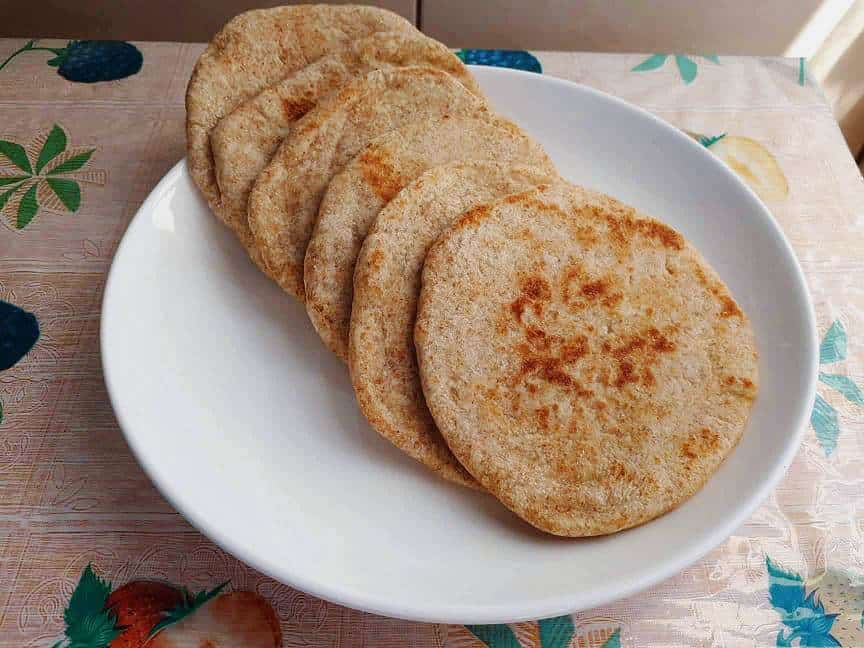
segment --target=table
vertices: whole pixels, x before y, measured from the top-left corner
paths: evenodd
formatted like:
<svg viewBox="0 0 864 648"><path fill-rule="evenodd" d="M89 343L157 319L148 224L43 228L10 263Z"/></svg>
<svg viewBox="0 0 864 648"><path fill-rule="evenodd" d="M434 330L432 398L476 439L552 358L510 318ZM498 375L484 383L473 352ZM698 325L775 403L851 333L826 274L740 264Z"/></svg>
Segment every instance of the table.
<svg viewBox="0 0 864 648"><path fill-rule="evenodd" d="M0 646L49 646L64 638L64 611L87 566L114 586L147 579L164 580L199 592L230 580L222 594L164 631L150 645L192 645L190 637L223 636L250 646L287 646L394 646L481 647L651 646L864 645L864 395L858 385L864 384L864 184L824 97L800 60L737 57L459 51L466 61L523 67L587 84L641 106L696 137L739 172L761 194L798 254L814 299L822 343L819 394L800 452L776 492L735 534L703 560L652 589L612 605L545 622L472 628L403 622L352 611L303 594L247 568L195 531L156 491L129 452L112 414L101 375L98 337L100 302L111 258L128 223L157 180L184 154L184 89L201 44L133 43L144 59L138 72L128 50L105 50L104 58L76 67L62 61L75 53L61 41L0 40L0 60L25 47L0 70L0 297L18 322L15 344L26 351L31 312L41 329L38 343L0 377ZM159 600L154 618L178 603L175 590L145 593L138 584L112 595L109 621L120 623L125 608ZM97 590L97 614L108 593L86 573L83 587ZM94 84L75 79L94 77L129 76Z"/></svg>

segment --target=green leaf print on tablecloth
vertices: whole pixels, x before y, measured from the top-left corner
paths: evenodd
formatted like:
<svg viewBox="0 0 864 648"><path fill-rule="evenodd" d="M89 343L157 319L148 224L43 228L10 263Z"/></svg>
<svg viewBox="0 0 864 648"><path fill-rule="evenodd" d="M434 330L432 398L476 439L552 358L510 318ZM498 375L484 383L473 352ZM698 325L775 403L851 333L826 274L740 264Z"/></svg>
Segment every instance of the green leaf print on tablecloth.
<svg viewBox="0 0 864 648"><path fill-rule="evenodd" d="M781 621L785 628L781 628L776 639L776 646L792 646L794 640L798 640L800 646L841 646L838 640L831 635L831 629L838 614L826 614L823 604L818 599L817 590L813 589L807 594L802 577L796 573L779 566L766 555L766 568L769 582L768 593L771 604L781 617Z"/></svg>
<svg viewBox="0 0 864 648"><path fill-rule="evenodd" d="M155 625L150 632L149 638L153 637L161 631L171 625L177 623L192 614L220 593L230 582L226 581L208 591L204 590L194 595L185 587L181 589L181 602L174 607L164 612L162 620Z"/></svg>
<svg viewBox="0 0 864 648"><path fill-rule="evenodd" d="M467 629L490 648L522 648L520 643L513 632L510 627L504 624L496 624L494 625L466 625Z"/></svg>
<svg viewBox="0 0 864 648"><path fill-rule="evenodd" d="M820 445L828 457L836 450L840 431L839 416L835 408L817 393L810 420ZM820 345L820 365L831 364L845 359L847 354L847 334L840 320L836 319L825 335ZM864 407L864 393L848 376L820 371L818 377L820 382L836 391L853 404Z"/></svg>
<svg viewBox="0 0 864 648"><path fill-rule="evenodd" d="M546 619L538 621L541 648L565 648L569 645L574 633L574 626L570 615L566 615L550 619Z"/></svg>
<svg viewBox="0 0 864 648"><path fill-rule="evenodd" d="M615 630L613 634L605 641L601 648L621 648L620 637L620 628Z"/></svg>
<svg viewBox="0 0 864 648"><path fill-rule="evenodd" d="M601 629L594 628L588 630L589 634L578 633L578 639L576 628L570 615L564 615L523 624L516 624L517 632L507 624L473 625L464 626L467 630L489 648L525 648L529 647L546 648L568 648L573 645L580 645L591 636L590 645L595 646L599 645L594 641L603 641L601 648L620 648L620 627L613 630L607 626ZM528 642L527 646L521 642L519 637ZM528 636L524 636L527 628Z"/></svg>
<svg viewBox="0 0 864 648"><path fill-rule="evenodd" d="M689 84L694 81L698 73L698 65L690 56L684 55L653 54L631 70L635 72L642 72L655 70L663 66L669 57L673 56L680 76L685 84ZM719 58L715 55L705 55L701 57L715 64L720 64Z"/></svg>
<svg viewBox="0 0 864 648"><path fill-rule="evenodd" d="M38 136L26 146L8 140L0 140L0 210L12 228L20 230L26 228L42 209L63 214L77 212L81 204L81 182L102 185L106 181L104 172L84 171L95 150L69 147L67 132L56 123L47 134Z"/></svg>
<svg viewBox="0 0 864 648"><path fill-rule="evenodd" d="M820 345L820 356L819 360L820 364L827 364L846 359L847 349L847 338L845 330L839 320L836 320L826 333Z"/></svg>
<svg viewBox="0 0 864 648"><path fill-rule="evenodd" d="M727 133L723 133L717 136L695 135L697 141L706 148L709 148L721 140L726 137Z"/></svg>
<svg viewBox="0 0 864 648"><path fill-rule="evenodd" d="M73 592L64 615L66 641L58 641L54 646L101 648L106 646L122 632L116 626L116 615L114 611L106 608L106 602L112 588L111 583L100 579L88 564L84 570L77 586Z"/></svg>
<svg viewBox="0 0 864 648"><path fill-rule="evenodd" d="M819 576L805 580L801 575L781 565L766 555L765 560L768 579L768 599L781 618L782 626L777 634L776 645L810 647L839 646L853 647L864 646L864 576L846 570L829 567Z"/></svg>

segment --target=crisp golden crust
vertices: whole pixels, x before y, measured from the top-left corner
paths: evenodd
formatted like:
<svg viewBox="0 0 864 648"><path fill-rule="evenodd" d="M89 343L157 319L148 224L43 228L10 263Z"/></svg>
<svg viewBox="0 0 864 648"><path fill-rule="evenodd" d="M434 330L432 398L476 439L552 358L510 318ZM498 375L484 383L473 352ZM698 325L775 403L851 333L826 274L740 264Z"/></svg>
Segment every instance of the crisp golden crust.
<svg viewBox="0 0 864 648"><path fill-rule="evenodd" d="M354 78L373 70L410 65L425 65L444 70L476 94L480 94L475 81L463 63L444 45L417 32L380 32L354 42L285 77L244 102L219 121L209 136L220 200L215 208L224 222L236 233L253 258L257 256L247 218L247 206L249 193L257 176L270 160L284 137L290 133L292 126L324 97Z"/></svg>
<svg viewBox="0 0 864 648"><path fill-rule="evenodd" d="M415 121L430 120L482 113L488 110L485 103L447 73L435 68L417 66L375 70L351 82L324 100L297 122L290 136L283 141L273 158L257 178L249 198L248 211L249 224L267 273L288 292L300 299L304 299L303 269L304 258L323 194L332 178L364 147L376 137Z"/></svg>
<svg viewBox="0 0 864 648"><path fill-rule="evenodd" d="M643 523L675 507L699 490L740 440L757 392L757 354L752 326L717 275L678 232L610 198L562 183L479 207L465 214L430 250L425 263L414 338L424 393L436 424L458 460L486 488L522 518L544 531L567 536L588 536L609 533Z"/></svg>
<svg viewBox="0 0 864 648"><path fill-rule="evenodd" d="M218 32L199 58L192 73L186 92L188 166L193 179L211 205L219 205L219 196L209 139L209 135L220 119L242 102L274 83L324 55L353 41L381 31L416 31L408 21L389 11L365 6L295 5L248 11L233 18Z"/></svg>
<svg viewBox="0 0 864 648"><path fill-rule="evenodd" d="M506 166L513 163L544 166L551 171L552 165L542 148L512 122L496 115L489 114L479 117L449 118L440 120L416 122L380 137L364 149L331 181L321 203L314 231L305 255L304 278L307 313L325 344L343 360L347 360L348 333L353 291L352 284L356 259L368 230L377 214L405 185L430 168L458 161L478 160L497 161Z"/></svg>
<svg viewBox="0 0 864 648"><path fill-rule="evenodd" d="M358 403L369 422L380 434L411 456L448 479L476 487L476 483L455 459L435 426L424 399L414 353L413 332L416 304L420 289L420 277L426 252L439 235L466 210L483 203L554 180L557 174L548 162L538 167L516 166L491 162L462 162L431 169L404 188L376 217L358 257L354 277L354 298L350 331L349 366Z"/></svg>

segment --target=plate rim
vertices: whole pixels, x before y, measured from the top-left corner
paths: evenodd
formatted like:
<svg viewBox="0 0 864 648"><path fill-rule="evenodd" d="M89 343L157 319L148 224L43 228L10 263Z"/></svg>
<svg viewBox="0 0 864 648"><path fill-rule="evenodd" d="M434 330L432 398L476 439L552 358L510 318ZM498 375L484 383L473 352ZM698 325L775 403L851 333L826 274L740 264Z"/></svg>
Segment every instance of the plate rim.
<svg viewBox="0 0 864 648"><path fill-rule="evenodd" d="M139 218L144 218L163 194L189 173L185 157L175 164L154 187L130 221L115 251L107 275L100 308L100 360L108 398L122 434L134 457L159 492L193 527L228 553L267 576L313 596L360 611L418 622L458 624L489 624L522 622L566 614L599 606L630 596L673 576L694 563L721 544L748 519L776 487L792 463L806 429L816 392L818 365L818 335L814 305L800 262L782 228L754 191L723 163L682 131L644 109L600 90L561 78L513 69L471 65L471 70L480 76L530 78L555 85L563 85L639 113L672 136L698 149L711 160L717 173L724 174L745 190L752 205L770 225L784 252L792 261L793 279L807 306L802 313L802 320L810 334L807 362L808 377L806 397L796 402L795 424L778 453L771 470L761 474L761 478L746 500L698 542L689 544L685 550L640 572L638 576L591 588L588 594L580 593L535 600L515 611L510 605L459 605L439 604L420 607L360 592L350 586L335 586L300 575L287 573L268 557L249 554L239 543L223 534L217 524L209 522L175 498L170 482L156 465L148 460L126 415L118 405L117 387L110 362L105 353L111 333L109 309L117 284L117 263L130 239L126 238Z"/></svg>

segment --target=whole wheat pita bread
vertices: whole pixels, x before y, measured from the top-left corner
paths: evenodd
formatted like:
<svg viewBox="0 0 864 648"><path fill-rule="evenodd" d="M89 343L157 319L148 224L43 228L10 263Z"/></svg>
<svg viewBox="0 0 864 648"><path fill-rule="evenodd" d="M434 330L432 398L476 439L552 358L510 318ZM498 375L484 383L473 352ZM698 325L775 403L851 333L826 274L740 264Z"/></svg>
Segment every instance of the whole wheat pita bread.
<svg viewBox="0 0 864 648"><path fill-rule="evenodd" d="M416 31L408 21L389 11L365 6L295 5L248 11L233 18L214 37L197 61L187 87L186 102L187 162L191 176L210 204L218 205L219 197L209 140L209 135L220 119L242 102L284 77L304 67L324 55L353 41L381 31Z"/></svg>
<svg viewBox="0 0 864 648"><path fill-rule="evenodd" d="M306 251L304 273L307 313L325 344L341 358L347 360L349 322L351 317L352 285L355 262L368 230L377 214L405 185L430 168L462 160L496 160L505 165L517 162L554 169L543 148L509 120L491 114L484 116L417 122L378 138L349 163L331 182L321 203L314 231Z"/></svg>
<svg viewBox="0 0 864 648"><path fill-rule="evenodd" d="M750 323L718 276L678 232L616 201L562 183L479 207L467 213L433 245L425 262L414 338L425 398L436 423L455 456L477 481L518 515L540 529L563 536L590 536L613 532L649 521L681 503L699 490L741 439L757 390L757 353Z"/></svg>
<svg viewBox="0 0 864 648"><path fill-rule="evenodd" d="M452 77L439 69L412 66L373 71L351 82L324 100L300 120L256 181L249 198L248 211L249 224L264 263L264 270L287 291L302 300L304 296L303 265L307 244L312 232L320 201L329 182L360 150L376 137L415 121L474 114L489 110L484 102Z"/></svg>
<svg viewBox="0 0 864 648"><path fill-rule="evenodd" d="M379 433L408 454L451 481L472 485L476 483L455 459L435 426L424 399L415 359L413 337L414 319L424 258L428 249L443 231L465 211L483 203L554 180L556 175L550 164L539 167L515 166L492 162L464 162L432 168L408 185L378 213L357 259L354 281L354 298L350 329L349 366L357 400L366 418Z"/></svg>
<svg viewBox="0 0 864 648"><path fill-rule="evenodd" d="M218 123L211 133L210 140L220 200L217 208L223 221L231 227L255 259L256 254L247 220L247 205L249 193L256 178L272 157L282 139L288 135L293 125L321 99L354 78L376 69L410 65L426 65L444 70L476 94L480 92L475 81L463 63L444 45L419 33L403 32L378 32L325 56L270 86L238 106Z"/></svg>

